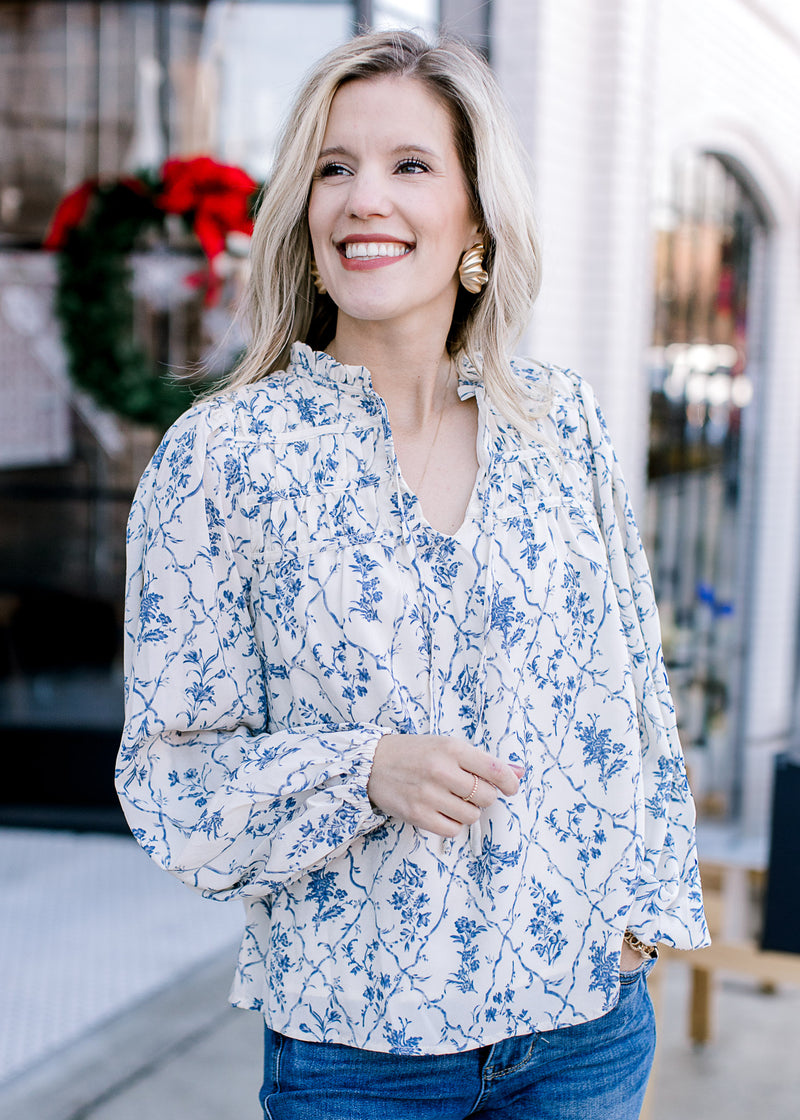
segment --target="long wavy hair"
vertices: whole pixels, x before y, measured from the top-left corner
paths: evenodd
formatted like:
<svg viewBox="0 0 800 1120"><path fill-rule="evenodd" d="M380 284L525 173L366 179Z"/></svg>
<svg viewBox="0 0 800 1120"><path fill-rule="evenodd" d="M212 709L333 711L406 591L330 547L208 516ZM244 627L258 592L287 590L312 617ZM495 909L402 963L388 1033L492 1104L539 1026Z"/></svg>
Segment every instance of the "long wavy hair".
<svg viewBox="0 0 800 1120"><path fill-rule="evenodd" d="M463 355L481 372L488 396L508 419L524 430L547 410L549 399L544 391L538 396L511 369L509 358L529 320L540 285L540 251L525 153L493 74L484 60L458 39L443 38L432 45L411 31L365 33L326 54L308 75L288 117L278 146L273 173L260 202L251 247L251 272L245 304L252 339L242 360L225 382L229 389L255 382L286 366L291 345L298 340L322 350L335 335L336 307L328 295L319 295L311 280L312 253L307 217L309 195L332 101L342 84L388 75L412 78L423 83L451 113L456 144L475 216L484 234L487 286L476 296L459 287L447 348L453 359Z"/></svg>

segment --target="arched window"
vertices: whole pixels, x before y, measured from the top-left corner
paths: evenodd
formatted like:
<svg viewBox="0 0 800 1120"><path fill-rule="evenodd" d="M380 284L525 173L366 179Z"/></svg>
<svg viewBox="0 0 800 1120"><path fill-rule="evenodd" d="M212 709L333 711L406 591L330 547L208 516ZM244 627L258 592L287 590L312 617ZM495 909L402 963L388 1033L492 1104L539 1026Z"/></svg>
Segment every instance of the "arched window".
<svg viewBox="0 0 800 1120"><path fill-rule="evenodd" d="M700 805L709 813L737 815L740 800L743 675L752 562L754 472L756 464L762 338L759 311L763 296L764 219L743 181L718 155L693 153L676 161L669 198L658 214L656 237L654 321L649 363L651 398L647 524L654 581L662 618L665 654L677 707L679 725Z"/></svg>

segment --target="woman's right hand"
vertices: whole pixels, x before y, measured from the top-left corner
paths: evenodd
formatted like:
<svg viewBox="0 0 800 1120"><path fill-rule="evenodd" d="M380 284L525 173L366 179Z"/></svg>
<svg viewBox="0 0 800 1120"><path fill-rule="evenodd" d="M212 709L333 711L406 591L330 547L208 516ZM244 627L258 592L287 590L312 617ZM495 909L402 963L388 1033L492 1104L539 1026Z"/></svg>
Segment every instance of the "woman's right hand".
<svg viewBox="0 0 800 1120"><path fill-rule="evenodd" d="M473 824L479 819L481 810L489 807L501 794L511 796L518 792L523 769L502 762L461 739L450 736L387 734L378 743L367 788L370 800L375 807L388 816L399 818L421 829L446 838L454 838L463 826Z"/></svg>

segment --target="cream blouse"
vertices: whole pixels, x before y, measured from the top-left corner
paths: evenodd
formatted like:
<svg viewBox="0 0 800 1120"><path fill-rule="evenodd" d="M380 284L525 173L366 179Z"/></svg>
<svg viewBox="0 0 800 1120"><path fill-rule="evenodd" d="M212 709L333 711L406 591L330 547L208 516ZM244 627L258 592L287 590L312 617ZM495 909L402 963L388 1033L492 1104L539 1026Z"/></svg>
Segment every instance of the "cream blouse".
<svg viewBox="0 0 800 1120"><path fill-rule="evenodd" d="M553 403L536 439L526 441L488 402L476 370L462 363L459 394L477 396L479 473L464 523L453 536L432 529L401 476L385 408L367 372L296 344L287 371L189 410L167 434L137 490L129 525L126 721L116 784L135 836L157 862L211 899L243 899L247 920L232 997L235 1005L260 1009L273 1030L296 1037L406 1054L454 1052L598 1017L617 1002L622 932L688 949L707 943L694 842L694 819L662 657L657 616L647 566L608 435L589 387L573 373L515 361L517 376L550 388ZM484 810L480 823L450 843L372 810L366 790L374 748L388 732L458 735L525 770L521 792Z"/></svg>

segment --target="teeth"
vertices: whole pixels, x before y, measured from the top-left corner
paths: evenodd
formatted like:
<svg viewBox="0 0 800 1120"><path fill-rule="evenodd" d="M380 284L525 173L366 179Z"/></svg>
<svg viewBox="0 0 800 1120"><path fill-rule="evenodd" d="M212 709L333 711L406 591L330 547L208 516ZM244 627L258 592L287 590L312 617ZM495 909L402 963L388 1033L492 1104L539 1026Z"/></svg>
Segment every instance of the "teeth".
<svg viewBox="0 0 800 1120"><path fill-rule="evenodd" d="M368 259L382 257L399 257L404 255L409 251L408 247L400 243L392 242L356 242L345 244L345 255L347 259L359 258Z"/></svg>

